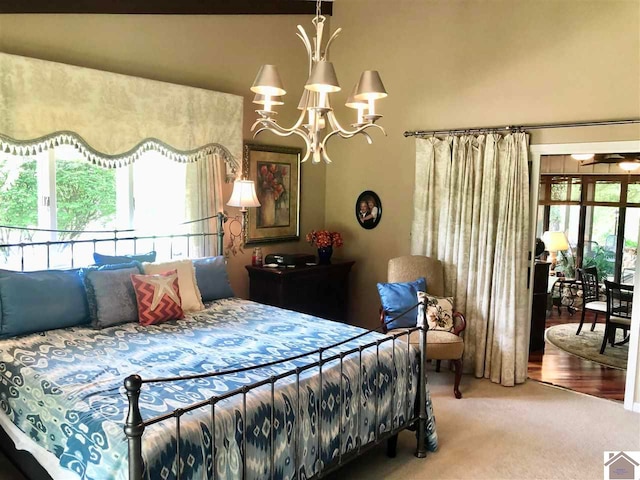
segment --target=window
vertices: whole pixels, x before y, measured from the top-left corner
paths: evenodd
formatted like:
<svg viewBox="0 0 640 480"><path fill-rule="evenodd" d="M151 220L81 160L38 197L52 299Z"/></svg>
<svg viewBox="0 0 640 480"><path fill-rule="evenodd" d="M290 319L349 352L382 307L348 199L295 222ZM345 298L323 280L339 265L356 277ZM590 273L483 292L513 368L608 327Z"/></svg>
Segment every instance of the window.
<svg viewBox="0 0 640 480"><path fill-rule="evenodd" d="M637 241L640 224L640 175L574 175L568 176L542 175L539 202L539 215L536 234L540 237L545 230L564 231L567 235L571 248L562 257L569 276L575 275L574 268L578 266L586 267L597 266L600 279L610 279L632 284L635 273L635 260L637 253Z"/></svg>
<svg viewBox="0 0 640 480"><path fill-rule="evenodd" d="M187 220L186 191L186 164L175 162L154 151L148 151L132 165L114 169L103 168L86 161L76 148L69 146L59 146L36 155L22 156L0 153L0 225L44 229L40 231L0 228L0 243L38 242L94 239L100 238L100 234L80 232L135 229L149 235L167 233L178 224ZM75 266L93 264L93 241L74 245L34 246L25 247L24 270L70 267L73 254ZM21 252L15 247L0 249L0 260L9 268L21 270ZM98 249L106 254L115 254L114 242L99 242ZM118 253L133 253L133 246L118 242ZM154 247L152 241L146 245L141 242L136 245L139 252L150 250ZM112 233L101 234L102 238L112 238ZM65 230L59 234L43 230Z"/></svg>

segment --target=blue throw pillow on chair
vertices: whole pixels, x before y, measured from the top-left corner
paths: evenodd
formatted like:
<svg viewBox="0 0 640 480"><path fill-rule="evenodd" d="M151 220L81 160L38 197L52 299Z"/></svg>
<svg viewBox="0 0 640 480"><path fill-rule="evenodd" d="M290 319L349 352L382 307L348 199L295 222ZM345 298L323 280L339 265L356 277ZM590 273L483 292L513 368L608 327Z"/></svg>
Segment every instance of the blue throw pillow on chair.
<svg viewBox="0 0 640 480"><path fill-rule="evenodd" d="M390 322L388 321L417 304L417 291L426 291L426 279L422 277L414 281L399 283L378 283L377 286L383 308L385 312L385 321L387 329L404 328L412 327L416 326L417 312L417 308L413 309L400 317Z"/></svg>

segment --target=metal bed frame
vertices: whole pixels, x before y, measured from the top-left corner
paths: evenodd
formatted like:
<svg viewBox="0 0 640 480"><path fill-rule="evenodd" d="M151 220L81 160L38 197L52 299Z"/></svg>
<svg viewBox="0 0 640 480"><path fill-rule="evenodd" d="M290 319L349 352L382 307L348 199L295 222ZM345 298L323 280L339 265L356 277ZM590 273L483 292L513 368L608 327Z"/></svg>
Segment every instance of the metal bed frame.
<svg viewBox="0 0 640 480"><path fill-rule="evenodd" d="M383 441L388 440L387 455L395 457L398 432L407 429L417 428L417 445L415 455L420 458L426 457L426 426L427 422L426 399L426 355L428 326L425 307L420 325L394 333L388 333L385 337L336 354L327 355L327 351L375 332L383 333L384 325L339 342L302 354L252 366L221 371L166 378L144 379L137 375L130 375L123 381L128 401L128 409L124 429L128 444L128 467L130 480L143 480L144 464L142 456L142 442L145 429L152 425L173 420L175 424L176 449L174 460L177 480L183 478L180 446L181 436L181 418L187 413L200 409L209 408L209 419L213 437L211 447L213 480L217 478L215 464L216 453L215 442L216 410L220 401L242 394L242 480L246 479L246 437L247 395L257 388L271 386L271 426L274 420L276 382L286 378L295 378L297 401L297 414L293 423L294 439L294 479L298 479L300 474L300 459L298 453L300 430L298 423L300 408L300 377L303 372L316 368L319 373L319 399L315 408L318 421L318 467L310 479L321 478ZM381 433L377 420L379 416L379 387L376 381L374 404L376 424L374 440L363 445L359 425L355 445L351 451L343 453L342 429L343 417L342 406L345 393L342 377L344 358L350 355L358 355L359 379L363 373L362 352L375 352L375 365L380 368L380 346L390 341L393 366L396 361L396 347L399 342L407 350L405 370L408 378L411 373L411 362L412 358L410 334L419 331L419 348L418 387L414 406L410 405L408 398L404 408L404 421L400 423L400 412L396 412L395 402L391 402L391 427ZM161 384L240 373L273 366L307 357L312 358L317 356L317 360L308 364L190 405L146 420L141 417L139 400L143 385ZM114 242L117 254L117 241L132 241L135 253L138 240L171 239L171 256L173 256L173 239L217 236L218 255L223 251L224 224L227 220L226 214L220 213L214 216L185 223L206 221L217 217L217 231L213 233L192 233L150 236L136 236L133 230L65 232L63 233L110 233L109 238L104 238L7 244L0 244L0 249L19 247L21 251L21 267L24 271L24 248L32 246L44 246L47 250L47 268L50 264L50 247L58 245L71 245L71 267L74 268L73 253L74 244L92 243L94 252L99 242ZM339 361L340 373L340 406L338 442L338 457L325 466L322 460L322 418L321 411L323 384L323 367L329 362ZM274 455L274 435L272 427L270 434L270 478L274 477L275 464ZM392 374L392 389L394 395L397 390L398 376ZM387 323L418 308L423 303L418 303ZM19 230L33 230L50 232L64 232L54 230L17 228ZM362 399L360 395L357 416L361 419Z"/></svg>
<svg viewBox="0 0 640 480"><path fill-rule="evenodd" d="M111 230L89 230L83 231L46 229L26 227L20 227L0 225L0 229L34 232L61 233L73 233L80 234L85 233L110 235L101 238L60 240L31 242L7 243L0 244L0 250L15 248L20 248L20 270L24 272L25 262L25 247L46 247L47 268L50 268L51 254L52 247L69 245L71 257L70 268L74 268L74 246L78 244L92 244L94 254L97 250L97 245L104 242L114 243L115 254L117 255L117 248L118 242L133 242L133 254L137 254L137 244L141 241L151 241L154 249L156 240L170 240L170 257L173 258L174 240L182 238L186 240L186 251L187 259L190 255L190 239L216 237L216 246L218 255L222 254L224 238L224 224L228 219L227 215L221 212L218 214L200 219L184 222L178 226L185 226L200 223L204 223L215 218L217 223L215 232L204 232L162 235L144 235L138 236L135 229Z"/></svg>
<svg viewBox="0 0 640 480"><path fill-rule="evenodd" d="M174 463L177 480L182 479L180 442L181 436L181 416L198 409L209 408L209 419L212 436L211 447L213 480L217 478L215 466L216 450L215 446L216 406L220 401L242 394L242 479L246 479L246 440L247 396L252 390L269 385L271 392L271 426L274 421L275 399L275 384L278 380L295 376L297 413L294 423L294 479L299 479L300 463L298 452L299 430L298 421L300 409L300 376L302 372L316 367L319 371L319 399L315 405L318 422L318 442L317 449L320 468L309 479L321 478L383 441L388 440L388 455L394 458L398 433L417 424L417 446L415 454L418 458L425 458L427 453L425 441L427 416L426 407L426 334L428 327L426 320L426 309L423 309L422 325L391 334L384 338L329 356L325 356L326 351L358 339L374 332L382 332L382 326L328 346L306 353L257 365L216 372L167 378L144 379L137 375L131 375L125 379L124 384L129 404L124 430L128 443L130 480L142 480L144 469L142 454L142 438L146 427L174 419L176 444ZM362 375L362 352L368 349L375 349L376 365L380 365L380 346L388 341L392 343L392 363L395 363L396 343L399 337L406 337L407 352L405 370L409 377L411 370L411 354L410 333L419 331L420 343L420 353L418 377L418 389L414 409L406 401L404 422L394 426L395 416L395 403L391 401L391 428L382 434L375 421L375 439L364 446L358 432L355 449L343 455L342 428L342 404L345 393L341 379L340 384L340 406L338 438L339 444L337 460L326 466L322 460L322 418L321 411L323 384L323 366L330 361L340 360L340 378L342 379L344 357L358 353L358 369ZM318 360L308 364L193 404L146 420L142 419L139 406L139 399L143 385L160 384L240 373L276 365L282 363L316 355ZM269 437L271 457L269 478L274 478L274 436L272 427ZM379 417L378 385L376 382L375 397L375 419ZM387 323L417 308L422 303L418 303ZM357 418L361 418L362 401L360 396ZM397 375L392 380L394 395L397 387Z"/></svg>

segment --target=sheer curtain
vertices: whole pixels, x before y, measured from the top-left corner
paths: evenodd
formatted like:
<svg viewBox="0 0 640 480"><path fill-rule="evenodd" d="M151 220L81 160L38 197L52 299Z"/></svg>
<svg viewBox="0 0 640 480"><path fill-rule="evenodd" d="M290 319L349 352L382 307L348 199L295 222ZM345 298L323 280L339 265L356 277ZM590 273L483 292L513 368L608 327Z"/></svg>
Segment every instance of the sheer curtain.
<svg viewBox="0 0 640 480"><path fill-rule="evenodd" d="M524 133L514 133L502 136L498 134L451 136L441 139L435 137L416 140L416 178L411 253L435 257L444 262L447 294L454 295L456 308L465 314L468 324L465 334L464 368L479 377L489 378L494 382L509 386L526 381L528 353L528 295L527 288L529 199L528 136Z"/></svg>
<svg viewBox="0 0 640 480"><path fill-rule="evenodd" d="M187 199L187 219L202 219L211 217L223 210L222 193L222 179L224 178L222 162L218 155L212 154L196 162L187 165L186 185ZM194 252L191 256L199 256L222 255L223 252L217 252L216 245L216 237L212 235L207 237L198 237L191 239L190 251ZM203 222L198 222L190 225L190 233L205 233L209 234L217 232L217 220L215 217Z"/></svg>

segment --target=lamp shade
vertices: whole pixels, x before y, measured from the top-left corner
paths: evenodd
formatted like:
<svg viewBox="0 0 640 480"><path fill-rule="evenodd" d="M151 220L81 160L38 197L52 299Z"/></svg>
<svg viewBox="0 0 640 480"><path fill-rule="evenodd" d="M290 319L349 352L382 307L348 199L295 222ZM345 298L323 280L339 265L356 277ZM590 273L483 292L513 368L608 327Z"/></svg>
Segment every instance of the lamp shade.
<svg viewBox="0 0 640 480"><path fill-rule="evenodd" d="M243 208L249 207L258 207L261 205L256 196L255 185L253 181L249 180L235 180L232 195L226 205Z"/></svg>
<svg viewBox="0 0 640 480"><path fill-rule="evenodd" d="M301 98L297 107L298 110L305 110L307 107L309 99L310 91L305 88L303 91Z"/></svg>
<svg viewBox="0 0 640 480"><path fill-rule="evenodd" d="M358 83L357 91L355 97L356 100L361 100L380 99L386 97L388 95L378 72L379 71L369 70L363 72Z"/></svg>
<svg viewBox="0 0 640 480"><path fill-rule="evenodd" d="M594 154L587 153L583 153L581 154L571 154L571 157L576 160L582 161L591 160L594 156Z"/></svg>
<svg viewBox="0 0 640 480"><path fill-rule="evenodd" d="M261 94L256 94L253 99L253 103L261 105L265 105L265 96ZM272 97L271 98L271 105L284 105L284 101L283 101L281 96L274 96Z"/></svg>
<svg viewBox="0 0 640 480"><path fill-rule="evenodd" d="M633 160L626 160L619 163L618 164L619 168L629 172L632 171L636 170L640 168L640 160L636 159L631 159Z"/></svg>
<svg viewBox="0 0 640 480"><path fill-rule="evenodd" d="M320 92L331 93L340 91L341 89L332 63L325 61L318 61L312 70L309 78L305 86L305 89L316 92Z"/></svg>
<svg viewBox="0 0 640 480"><path fill-rule="evenodd" d="M261 66L250 90L258 94L273 96L280 96L286 94L276 66L266 64Z"/></svg>
<svg viewBox="0 0 640 480"><path fill-rule="evenodd" d="M355 96L357 92L359 84L356 84L354 87L345 104L349 108L356 109L360 108L364 108L368 107L368 103L364 100L356 100Z"/></svg>
<svg viewBox="0 0 640 480"><path fill-rule="evenodd" d="M563 251L569 249L569 243L567 238L564 232L560 231L547 231L543 233L542 239L545 244L547 251L552 252Z"/></svg>

